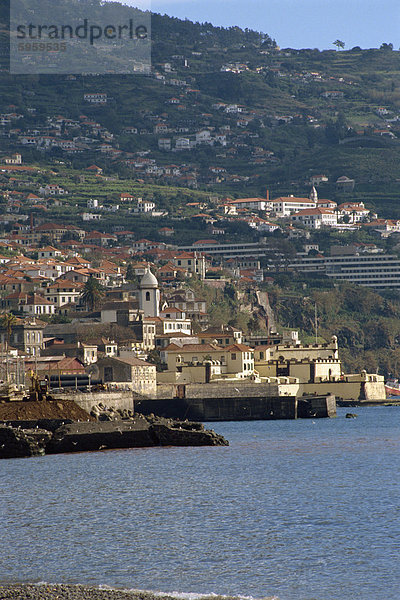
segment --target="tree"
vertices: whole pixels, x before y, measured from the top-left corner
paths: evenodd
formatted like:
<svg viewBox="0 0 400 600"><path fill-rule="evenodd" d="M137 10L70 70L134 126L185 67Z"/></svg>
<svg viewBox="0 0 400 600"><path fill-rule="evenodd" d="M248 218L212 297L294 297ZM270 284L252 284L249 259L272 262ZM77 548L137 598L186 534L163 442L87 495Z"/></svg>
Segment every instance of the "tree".
<svg viewBox="0 0 400 600"><path fill-rule="evenodd" d="M83 302L93 311L103 297L104 296L104 292L103 288L96 278L91 275L85 284L80 296Z"/></svg>
<svg viewBox="0 0 400 600"><path fill-rule="evenodd" d="M15 315L11 313L3 313L0 318L1 325L6 331L6 353L7 353L9 349L12 330L13 326L17 323L17 319Z"/></svg>
<svg viewBox="0 0 400 600"><path fill-rule="evenodd" d="M127 269L125 277L127 281L136 282L137 282L138 279L133 268L132 262L131 264L130 262L127 267Z"/></svg>
<svg viewBox="0 0 400 600"><path fill-rule="evenodd" d="M337 48L339 51L339 47L341 49L344 49L345 45L346 44L342 41L338 39L333 42L333 43Z"/></svg>
<svg viewBox="0 0 400 600"><path fill-rule="evenodd" d="M150 363L155 365L158 372L163 370L160 355L160 351L157 349L153 349L148 353L146 361Z"/></svg>

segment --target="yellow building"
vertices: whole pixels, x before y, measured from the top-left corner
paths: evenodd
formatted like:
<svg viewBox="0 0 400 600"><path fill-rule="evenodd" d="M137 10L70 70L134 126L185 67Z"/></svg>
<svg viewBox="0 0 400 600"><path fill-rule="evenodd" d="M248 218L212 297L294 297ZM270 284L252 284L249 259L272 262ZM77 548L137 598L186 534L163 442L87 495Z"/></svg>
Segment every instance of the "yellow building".
<svg viewBox="0 0 400 600"><path fill-rule="evenodd" d="M383 376L375 374L368 374L364 371L356 374L344 374L342 369L336 335L329 343L309 345L293 345L259 346L254 350L255 362L255 372L261 379L268 378L295 378L299 385L298 394L334 394L338 399L351 400L381 401L386 399Z"/></svg>
<svg viewBox="0 0 400 600"><path fill-rule="evenodd" d="M334 335L330 343L309 345L287 345L260 346L256 348L254 353L255 359L255 369L260 377L295 377L302 383L311 383L319 381L339 381L342 376L341 362L339 356L337 339Z"/></svg>
<svg viewBox="0 0 400 600"><path fill-rule="evenodd" d="M235 378L242 379L254 376L254 350L245 344L233 344L226 347L222 347L216 344L200 344L184 344L180 347L176 344L171 344L165 348L164 352L167 360L168 370L157 374L157 381L165 383L170 382L181 382L204 383L221 378Z"/></svg>

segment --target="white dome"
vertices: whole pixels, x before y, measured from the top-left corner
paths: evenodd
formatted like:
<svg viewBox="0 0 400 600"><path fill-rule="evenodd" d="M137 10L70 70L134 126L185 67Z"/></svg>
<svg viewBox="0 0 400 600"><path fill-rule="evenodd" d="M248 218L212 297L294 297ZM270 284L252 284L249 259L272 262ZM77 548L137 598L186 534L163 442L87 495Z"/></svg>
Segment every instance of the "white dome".
<svg viewBox="0 0 400 600"><path fill-rule="evenodd" d="M151 269L147 269L140 282L140 288L158 288L158 280L150 270Z"/></svg>

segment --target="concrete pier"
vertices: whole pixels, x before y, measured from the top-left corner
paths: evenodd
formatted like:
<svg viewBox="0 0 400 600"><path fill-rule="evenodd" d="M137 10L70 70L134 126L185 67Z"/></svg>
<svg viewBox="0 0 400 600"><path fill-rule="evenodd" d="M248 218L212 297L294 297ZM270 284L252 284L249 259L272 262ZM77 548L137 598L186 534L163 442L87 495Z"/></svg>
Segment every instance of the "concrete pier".
<svg viewBox="0 0 400 600"><path fill-rule="evenodd" d="M152 413L168 418L188 419L192 421L208 421L269 420L307 418L323 418L336 416L336 404L334 396L316 396L292 397L219 397L156 399L135 399L135 409L142 414L148 415Z"/></svg>

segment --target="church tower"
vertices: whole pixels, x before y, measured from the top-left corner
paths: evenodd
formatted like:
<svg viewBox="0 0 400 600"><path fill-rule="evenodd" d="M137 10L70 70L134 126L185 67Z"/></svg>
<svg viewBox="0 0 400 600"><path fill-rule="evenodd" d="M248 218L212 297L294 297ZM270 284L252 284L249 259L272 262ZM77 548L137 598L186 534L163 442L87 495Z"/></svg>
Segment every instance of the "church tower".
<svg viewBox="0 0 400 600"><path fill-rule="evenodd" d="M145 273L142 278L139 285L139 306L144 312L144 317L159 317L160 292L158 285L158 280L151 272L149 268L147 268Z"/></svg>
<svg viewBox="0 0 400 600"><path fill-rule="evenodd" d="M310 192L309 199L317 203L318 199L318 195L315 186L313 186Z"/></svg>

